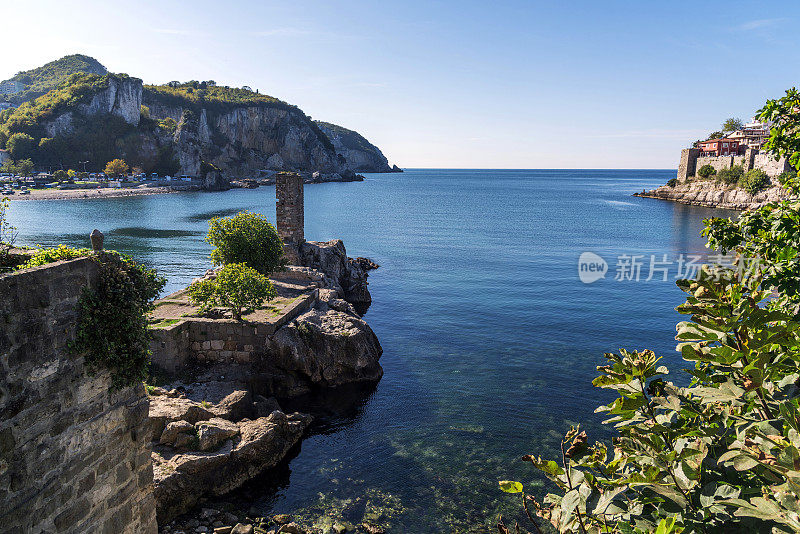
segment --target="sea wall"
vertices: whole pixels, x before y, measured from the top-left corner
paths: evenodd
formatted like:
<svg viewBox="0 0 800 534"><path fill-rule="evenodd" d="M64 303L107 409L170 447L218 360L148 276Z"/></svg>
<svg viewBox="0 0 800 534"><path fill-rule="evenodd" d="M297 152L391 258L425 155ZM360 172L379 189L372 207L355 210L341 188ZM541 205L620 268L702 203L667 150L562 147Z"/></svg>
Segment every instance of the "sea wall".
<svg viewBox="0 0 800 534"><path fill-rule="evenodd" d="M141 385L109 393L110 377L105 371L88 377L82 358L70 354L66 347L76 330L78 300L84 288L93 286L98 280L98 264L83 257L0 276L0 365L3 369L0 384L0 529L4 532L115 533L157 533L155 503L152 493L153 472L147 435L149 402Z"/></svg>
<svg viewBox="0 0 800 534"><path fill-rule="evenodd" d="M786 171L792 170L786 158L776 158L769 154L762 153L757 150L748 148L744 154L728 156L700 156L700 149L690 148L681 151L677 175L678 181L685 181L695 176L698 170L705 165L709 165L718 171L736 166L742 166L745 172L754 169L763 170L770 178L774 178Z"/></svg>

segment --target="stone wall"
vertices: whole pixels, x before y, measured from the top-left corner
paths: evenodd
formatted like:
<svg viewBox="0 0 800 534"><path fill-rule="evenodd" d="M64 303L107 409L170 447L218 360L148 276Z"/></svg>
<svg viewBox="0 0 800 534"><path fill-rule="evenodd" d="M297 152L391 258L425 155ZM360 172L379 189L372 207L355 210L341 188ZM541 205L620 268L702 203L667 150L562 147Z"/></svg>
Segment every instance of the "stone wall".
<svg viewBox="0 0 800 534"><path fill-rule="evenodd" d="M149 402L141 385L109 393L110 376L102 371L93 377L87 376L82 357L71 356L65 347L76 331L76 304L83 289L96 283L98 275L97 263L85 258L29 269L0 277L0 368L0 504L0 531L20 533L156 533L155 504L152 493L153 472L149 445L146 434Z"/></svg>
<svg viewBox="0 0 800 534"><path fill-rule="evenodd" d="M774 157L768 154L760 153L754 155L754 168L758 168L764 170L773 179L784 172L793 170L792 166L789 163L786 158L775 159Z"/></svg>
<svg viewBox="0 0 800 534"><path fill-rule="evenodd" d="M297 245L304 243L304 195L303 178L297 173L277 173L276 178L276 194L277 198L276 213L277 230L279 235L285 243Z"/></svg>
<svg viewBox="0 0 800 534"><path fill-rule="evenodd" d="M273 323L239 322L234 320L194 318L188 319L167 327L150 329L153 336L151 343L152 356L151 360L154 365L169 373L180 372L189 362L204 362L249 364L263 356L271 336L281 327L315 304L320 291L316 290L297 299L279 320Z"/></svg>
<svg viewBox="0 0 800 534"><path fill-rule="evenodd" d="M783 172L792 168L785 158L776 159L772 156L749 148L744 155L730 156L700 156L700 149L682 149L677 175L678 181L684 181L695 176L697 171L704 165L709 165L718 171L738 165L742 166L745 172L755 168L763 170L771 178L775 178Z"/></svg>
<svg viewBox="0 0 800 534"><path fill-rule="evenodd" d="M695 175L696 173L696 162L700 152L700 150L695 148L682 149L678 168L677 179L683 181Z"/></svg>

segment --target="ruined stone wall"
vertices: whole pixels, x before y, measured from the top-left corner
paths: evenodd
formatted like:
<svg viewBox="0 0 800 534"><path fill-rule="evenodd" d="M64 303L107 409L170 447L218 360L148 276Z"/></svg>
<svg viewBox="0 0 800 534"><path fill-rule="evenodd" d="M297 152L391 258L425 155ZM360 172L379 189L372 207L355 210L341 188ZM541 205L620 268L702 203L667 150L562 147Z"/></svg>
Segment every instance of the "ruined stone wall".
<svg viewBox="0 0 800 534"><path fill-rule="evenodd" d="M280 328L315 304L320 292L316 289L300 297L276 320L270 323L242 322L224 319L188 318L170 326L151 329L152 338L150 346L152 353L151 362L159 368L171 374L179 372L190 362L222 362L251 363L263 355L268 345L268 338Z"/></svg>
<svg viewBox="0 0 800 534"><path fill-rule="evenodd" d="M299 174L291 173L277 173L276 178L276 194L277 198L276 213L277 230L284 243L297 245L304 242L304 194L303 179Z"/></svg>
<svg viewBox="0 0 800 534"><path fill-rule="evenodd" d="M67 346L76 329L78 299L83 289L97 283L98 267L93 261L83 258L29 269L0 277L0 481L0 532L29 533L53 532L66 533L156 533L155 504L152 493L153 470L146 433L149 402L141 385L109 393L110 376L102 371L93 377L87 376L83 360L68 353Z"/></svg>

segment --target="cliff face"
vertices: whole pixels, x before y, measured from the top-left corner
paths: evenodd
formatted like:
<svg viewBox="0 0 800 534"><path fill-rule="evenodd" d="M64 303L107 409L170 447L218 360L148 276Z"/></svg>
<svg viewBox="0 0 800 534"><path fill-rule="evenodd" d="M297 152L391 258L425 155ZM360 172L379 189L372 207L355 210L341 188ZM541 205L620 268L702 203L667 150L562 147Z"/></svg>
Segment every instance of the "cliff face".
<svg viewBox="0 0 800 534"><path fill-rule="evenodd" d="M752 195L741 189L729 186L725 186L708 181L694 181L686 183L682 183L672 187L665 185L653 190L634 194L634 196L674 201L687 204L716 208L743 210L757 208L767 203L786 198L788 194L786 190L779 186L774 185L756 194Z"/></svg>
<svg viewBox="0 0 800 534"><path fill-rule="evenodd" d="M180 174L201 175L201 161L213 164L229 176L242 178L257 177L261 170L288 170L308 172L341 173L348 169L347 165L310 125L310 121L300 112L265 106L248 106L236 107L223 112L201 108L199 112L169 105L146 99L144 103L151 109L151 117L158 120L170 117L177 121L178 125L174 135L175 151L181 167Z"/></svg>
<svg viewBox="0 0 800 534"><path fill-rule="evenodd" d="M100 170L110 159L123 158L132 166L163 175L190 175L205 179L210 174L214 189L225 188L231 179L260 178L267 171L294 171L304 173L310 181L343 181L357 179L355 172L393 172L381 151L356 132L330 124L314 122L297 107L245 87L235 88L204 82L172 83L166 86L143 85L141 80L124 75L84 73L58 77L54 74L48 78L63 80L59 85L25 107L0 115L0 129L8 136L19 131L31 135L39 146L32 158L38 167L51 167L63 161L86 160L91 170ZM68 62L66 74L76 61L90 70L106 70L88 63L88 59L75 57Z"/></svg>
<svg viewBox="0 0 800 534"><path fill-rule="evenodd" d="M140 111L142 100L142 80L135 78L124 78L108 77L108 87L94 94L89 102L78 104L74 109L61 114L44 124L44 128L50 138L62 135L68 135L74 132L75 114L91 117L102 114L108 114L122 118L128 124L138 126L140 122Z"/></svg>
<svg viewBox="0 0 800 534"><path fill-rule="evenodd" d="M387 159L379 149L362 136L356 132L333 124L320 121L315 122L334 145L336 153L343 157L350 168L357 172L393 172L393 168L389 166Z"/></svg>

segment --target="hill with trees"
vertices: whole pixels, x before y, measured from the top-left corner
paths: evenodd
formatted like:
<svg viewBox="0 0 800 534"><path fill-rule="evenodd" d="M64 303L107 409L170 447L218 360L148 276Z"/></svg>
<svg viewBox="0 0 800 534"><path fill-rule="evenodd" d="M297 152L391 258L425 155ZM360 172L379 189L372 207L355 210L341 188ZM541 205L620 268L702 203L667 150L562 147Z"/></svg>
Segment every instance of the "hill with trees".
<svg viewBox="0 0 800 534"><path fill-rule="evenodd" d="M0 148L6 148L14 162L31 159L38 170L71 169L102 170L109 161L122 159L135 168L164 175L182 174L203 177L211 170L224 178L257 177L267 171L319 172L331 179L354 177L355 172L389 172L388 162L379 149L355 132L333 125L313 121L298 107L250 88L221 86L212 80L168 83L164 85L143 85L141 80L124 74L69 72L83 68L106 72L99 62L85 56L70 56L38 68L20 73L13 78L14 83L28 83L28 89L15 95L20 99L51 86L45 93L0 112Z"/></svg>
<svg viewBox="0 0 800 534"><path fill-rule="evenodd" d="M58 87L72 74L81 73L104 75L108 73L107 69L96 59L80 54L69 55L36 68L20 72L9 79L0 82L0 94L0 101L6 101L15 106L34 99Z"/></svg>

